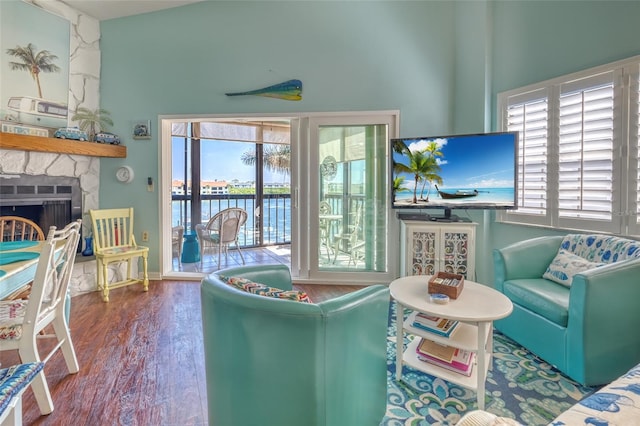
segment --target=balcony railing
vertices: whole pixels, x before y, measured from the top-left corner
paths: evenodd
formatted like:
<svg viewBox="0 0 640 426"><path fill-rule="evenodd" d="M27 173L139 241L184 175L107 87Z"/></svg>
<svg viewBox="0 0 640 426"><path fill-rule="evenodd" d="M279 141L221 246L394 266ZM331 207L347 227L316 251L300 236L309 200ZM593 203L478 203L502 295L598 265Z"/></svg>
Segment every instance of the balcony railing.
<svg viewBox="0 0 640 426"><path fill-rule="evenodd" d="M202 195L202 208L201 223L205 223L218 212L229 207L236 207L244 209L248 214L248 219L239 236L240 247L256 247L291 243L291 194L264 194L261 208L256 210L256 197L252 194L226 194L208 195ZM352 218L350 214L359 210L364 214L364 195L351 195L346 198L346 206L344 195L329 194L324 197L331 206L333 214L340 214L348 218L340 223L343 229L335 231L344 233L349 231ZM191 230L190 218L191 214L191 195L173 195L172 196L172 225L184 225L186 230Z"/></svg>
<svg viewBox="0 0 640 426"><path fill-rule="evenodd" d="M202 206L201 223L205 223L219 211L232 207L243 208L248 214L248 219L241 232L239 239L240 247L254 247L270 245L291 244L291 194L264 194L262 205L258 210L256 197L252 194L223 194L221 195L202 195ZM190 218L191 214L191 195L174 195L172 197L172 225L183 225L186 229L191 230Z"/></svg>

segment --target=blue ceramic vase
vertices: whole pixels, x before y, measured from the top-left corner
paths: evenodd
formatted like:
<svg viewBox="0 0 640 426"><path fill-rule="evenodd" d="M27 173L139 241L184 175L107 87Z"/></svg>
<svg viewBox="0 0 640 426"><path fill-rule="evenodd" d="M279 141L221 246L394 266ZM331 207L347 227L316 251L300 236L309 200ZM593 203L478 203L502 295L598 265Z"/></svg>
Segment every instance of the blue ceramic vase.
<svg viewBox="0 0 640 426"><path fill-rule="evenodd" d="M92 243L93 239L90 235L89 237L85 237L85 248L82 252L82 255L85 256L92 256L93 254L93 250Z"/></svg>

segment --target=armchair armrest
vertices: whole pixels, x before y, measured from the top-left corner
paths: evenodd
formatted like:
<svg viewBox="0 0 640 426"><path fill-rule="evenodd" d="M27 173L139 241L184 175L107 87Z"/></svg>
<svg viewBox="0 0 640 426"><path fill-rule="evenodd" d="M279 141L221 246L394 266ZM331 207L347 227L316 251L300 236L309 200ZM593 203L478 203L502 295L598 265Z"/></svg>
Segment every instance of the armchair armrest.
<svg viewBox="0 0 640 426"><path fill-rule="evenodd" d="M495 288L502 292L502 285L505 281L514 279L537 278L541 278L547 268L557 253L563 237L559 236L545 236L516 243L500 249L494 249L493 254L495 270Z"/></svg>
<svg viewBox="0 0 640 426"><path fill-rule="evenodd" d="M387 346L386 342L390 296L388 287L381 285L374 285L318 304L323 313L325 324L325 358L326 364L325 375L326 387L331 390L327 395L328 417L325 424L329 425L342 424L363 424L357 410L350 410L347 414L336 408L343 406L345 401L350 401L353 406L371 407L371 418L382 419L385 410L387 365L386 356ZM332 418L330 415L341 412L351 418Z"/></svg>
<svg viewBox="0 0 640 426"><path fill-rule="evenodd" d="M611 377L624 373L640 359L640 336L637 332L640 327L640 310L636 307L640 296L640 259L621 261L585 271L574 276L570 291L567 337L568 360L584 359L584 363L574 362L569 364L569 369L583 370L594 373L584 380L588 383L604 383ZM578 377L582 377L586 373L580 372ZM603 374L603 377L596 377L595 374Z"/></svg>

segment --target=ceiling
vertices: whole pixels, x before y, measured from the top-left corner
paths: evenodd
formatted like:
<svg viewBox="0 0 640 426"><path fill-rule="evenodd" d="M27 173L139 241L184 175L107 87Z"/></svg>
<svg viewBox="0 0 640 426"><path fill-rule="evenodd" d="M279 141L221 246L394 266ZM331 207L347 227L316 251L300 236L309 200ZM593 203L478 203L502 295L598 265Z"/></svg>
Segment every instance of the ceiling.
<svg viewBox="0 0 640 426"><path fill-rule="evenodd" d="M104 20L140 14L177 7L199 2L205 0L62 0L65 4L90 16L99 20Z"/></svg>

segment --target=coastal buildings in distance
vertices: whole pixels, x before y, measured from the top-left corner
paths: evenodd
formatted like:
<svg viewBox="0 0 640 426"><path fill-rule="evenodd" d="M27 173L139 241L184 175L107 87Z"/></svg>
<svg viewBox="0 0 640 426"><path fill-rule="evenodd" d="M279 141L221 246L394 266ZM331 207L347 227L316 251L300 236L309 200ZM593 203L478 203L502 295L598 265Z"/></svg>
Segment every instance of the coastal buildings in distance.
<svg viewBox="0 0 640 426"><path fill-rule="evenodd" d="M248 189L255 189L255 181L249 181L241 182L235 179L229 182L225 181L210 180L202 181L200 192L203 195L221 195L233 193L235 189L242 191ZM187 181L186 189L184 181L180 180L172 180L172 195L191 195L191 182ZM269 189L289 189L289 182L285 183L265 183L262 188Z"/></svg>

